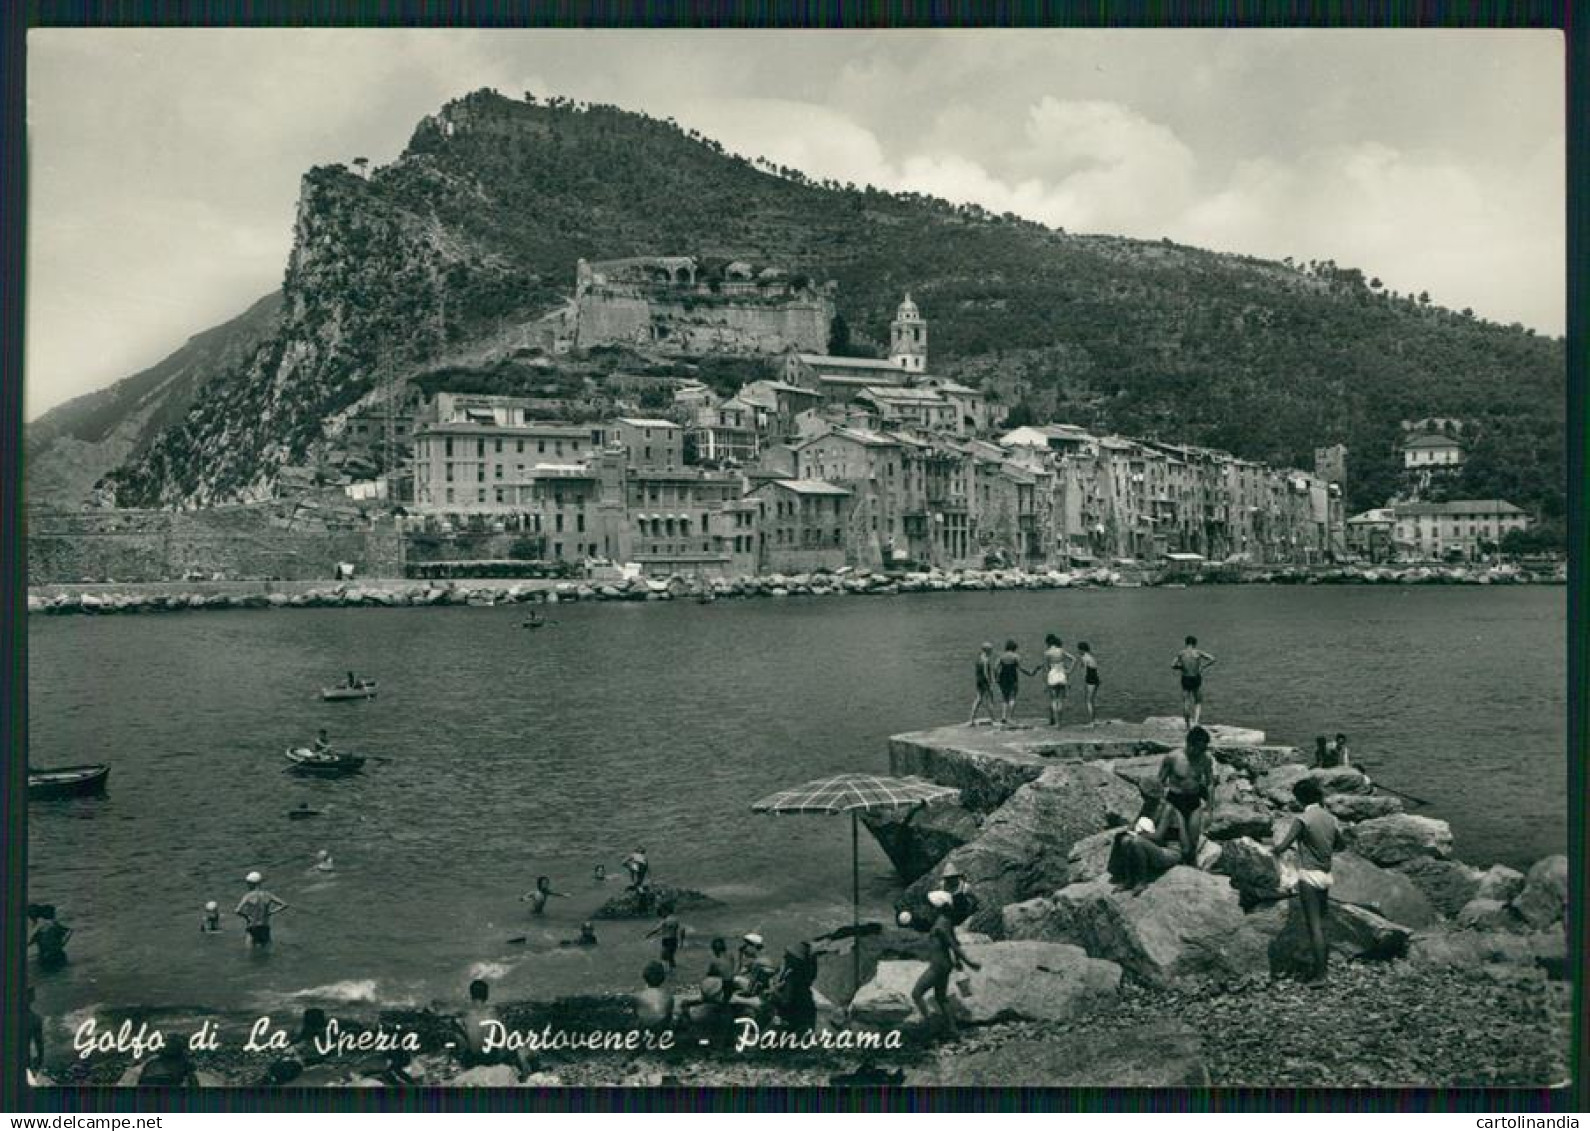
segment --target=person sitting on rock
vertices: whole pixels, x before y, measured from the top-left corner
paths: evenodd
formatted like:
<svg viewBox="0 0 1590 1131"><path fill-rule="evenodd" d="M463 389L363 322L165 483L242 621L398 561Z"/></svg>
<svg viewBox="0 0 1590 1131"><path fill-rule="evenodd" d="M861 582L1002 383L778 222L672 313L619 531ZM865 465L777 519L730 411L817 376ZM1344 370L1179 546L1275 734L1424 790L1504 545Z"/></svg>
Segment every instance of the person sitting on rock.
<svg viewBox="0 0 1590 1131"><path fill-rule="evenodd" d="M461 1065L464 1069L502 1064L511 1066L522 1076L533 1068L524 1050L516 1052L501 1048L485 1049L485 1040L489 1031L488 1023L497 1021L495 1011L488 1005L489 985L485 980L476 978L468 987L470 1005L451 1025L458 1040L453 1047Z"/></svg>
<svg viewBox="0 0 1590 1131"><path fill-rule="evenodd" d="M743 996L759 996L765 992L774 971L763 959L764 941L760 933L750 932L743 936L737 957L734 992Z"/></svg>
<svg viewBox="0 0 1590 1131"><path fill-rule="evenodd" d="M796 1031L807 1031L815 1027L817 1015L813 989L818 973L818 961L810 942L803 940L786 951L782 967L775 978L770 993L778 1018L787 1027Z"/></svg>
<svg viewBox="0 0 1590 1131"><path fill-rule="evenodd" d="M1325 982L1329 950L1325 932L1333 856L1344 844L1339 822L1323 805L1324 795L1320 784L1312 778L1304 778L1293 784L1292 793L1303 810L1274 844L1272 850L1277 857L1296 844L1298 856L1297 893L1309 939L1312 957L1311 983Z"/></svg>
<svg viewBox="0 0 1590 1131"><path fill-rule="evenodd" d="M642 1028L654 1032L660 1032L671 1027L674 1019L674 996L664 985L667 978L667 968L659 961L652 961L643 969L643 979L647 988L633 995L632 1004L638 1022Z"/></svg>
<svg viewBox="0 0 1590 1131"><path fill-rule="evenodd" d="M1107 866L1108 874L1121 885L1132 890L1141 888L1185 859L1182 841L1187 831L1178 810L1162 802L1163 791L1157 779L1146 779L1138 784L1143 797L1142 808L1131 829L1117 833Z"/></svg>
<svg viewBox="0 0 1590 1131"><path fill-rule="evenodd" d="M1351 767L1347 736L1339 731L1335 736L1332 752L1336 765L1343 767Z"/></svg>

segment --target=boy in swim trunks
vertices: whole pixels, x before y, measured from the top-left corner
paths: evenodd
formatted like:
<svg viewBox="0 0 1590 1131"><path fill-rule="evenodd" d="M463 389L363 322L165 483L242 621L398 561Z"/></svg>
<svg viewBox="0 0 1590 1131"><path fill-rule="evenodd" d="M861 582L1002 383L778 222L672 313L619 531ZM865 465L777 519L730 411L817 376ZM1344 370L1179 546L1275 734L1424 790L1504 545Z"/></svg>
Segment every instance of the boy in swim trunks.
<svg viewBox="0 0 1590 1131"><path fill-rule="evenodd" d="M1184 647L1179 651L1172 667L1180 672L1183 703L1183 713L1186 726L1191 729L1199 725L1201 713L1201 692L1203 673L1216 662L1215 657L1199 649L1196 636L1185 636Z"/></svg>
<svg viewBox="0 0 1590 1131"><path fill-rule="evenodd" d="M1295 843L1298 853L1298 895L1310 941L1313 960L1312 983L1325 982L1329 950L1325 934L1329 889L1333 882L1331 871L1334 852L1342 848L1344 843L1338 820L1323 805L1323 792L1318 782L1311 778L1304 778L1293 785L1293 794L1303 811L1274 845L1273 852L1277 857Z"/></svg>
<svg viewBox="0 0 1590 1131"><path fill-rule="evenodd" d="M1168 752L1163 759L1157 777L1164 789L1165 802L1178 812L1186 835L1182 837L1183 856L1186 863L1196 866L1197 849L1208 821L1213 816L1214 761L1209 752L1210 734L1200 726L1194 726L1187 734L1185 749Z"/></svg>
<svg viewBox="0 0 1590 1131"><path fill-rule="evenodd" d="M997 721L994 712L994 671L993 644L985 642L975 663L974 674L976 690L976 696L967 726L974 726L978 724L978 714L980 709L987 709L989 724Z"/></svg>
<svg viewBox="0 0 1590 1131"><path fill-rule="evenodd" d="M681 936L681 925L675 915L672 905L665 903L657 909L662 921L644 936L648 938L660 935L661 960L666 966L667 970L671 972L676 966L676 955Z"/></svg>

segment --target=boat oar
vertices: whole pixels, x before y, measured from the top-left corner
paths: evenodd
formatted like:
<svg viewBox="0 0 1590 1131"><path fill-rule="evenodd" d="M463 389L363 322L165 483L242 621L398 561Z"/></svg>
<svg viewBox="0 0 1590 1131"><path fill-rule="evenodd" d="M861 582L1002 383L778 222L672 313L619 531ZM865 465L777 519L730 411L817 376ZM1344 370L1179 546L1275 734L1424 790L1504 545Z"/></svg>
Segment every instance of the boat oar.
<svg viewBox="0 0 1590 1131"><path fill-rule="evenodd" d="M1432 803L1426 800L1385 785L1377 780L1371 778L1372 786L1402 798L1416 805L1429 807ZM1360 768L1366 770L1370 768L1367 764L1360 764Z"/></svg>

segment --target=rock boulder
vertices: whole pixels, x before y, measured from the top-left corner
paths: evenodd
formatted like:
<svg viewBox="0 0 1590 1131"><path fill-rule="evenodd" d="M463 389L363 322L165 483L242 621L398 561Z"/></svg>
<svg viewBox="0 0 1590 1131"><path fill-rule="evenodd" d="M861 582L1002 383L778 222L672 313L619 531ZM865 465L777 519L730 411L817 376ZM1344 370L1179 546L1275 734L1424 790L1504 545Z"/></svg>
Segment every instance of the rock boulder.
<svg viewBox="0 0 1590 1131"><path fill-rule="evenodd" d="M1378 864L1390 866L1419 857L1448 858L1452 850L1453 838L1449 824L1442 820L1400 813L1360 822L1346 830L1347 839L1361 855Z"/></svg>
<svg viewBox="0 0 1590 1131"><path fill-rule="evenodd" d="M1331 954L1349 959L1396 959L1407 953L1412 931L1372 912L1352 905L1332 903L1326 922L1326 938ZM1270 942L1268 953L1272 975L1303 976L1312 971L1312 953L1301 907L1293 899L1283 908L1276 908L1270 915L1280 912L1284 917L1279 931Z"/></svg>
<svg viewBox="0 0 1590 1131"><path fill-rule="evenodd" d="M949 1006L958 1020L980 1024L1008 1018L1058 1022L1112 1007L1117 1000L1122 973L1118 964L1089 957L1077 946L1038 941L1009 941L965 945L965 953L982 968L955 972L950 977ZM872 980L863 985L851 1004L851 1017L867 1024L892 1027L910 1018L915 1011L909 994L927 965L923 962L888 960L879 962Z"/></svg>
<svg viewBox="0 0 1590 1131"><path fill-rule="evenodd" d="M1352 851L1335 854L1332 863L1333 885L1330 890L1331 900L1335 903L1356 905L1404 927L1417 928L1427 926L1436 920L1437 914L1430 901L1412 879L1400 872L1382 868Z"/></svg>
<svg viewBox="0 0 1590 1131"><path fill-rule="evenodd" d="M980 831L980 820L973 814L958 804L930 806L901 812L891 811L862 814L862 822L884 850L901 879L908 883L918 879L952 851L974 840Z"/></svg>
<svg viewBox="0 0 1590 1131"><path fill-rule="evenodd" d="M1066 887L1050 897L1005 908L1004 926L1007 936L1071 942L1083 947L1090 955L1115 962L1148 981L1163 984L1184 978L1227 980L1262 972L1267 966L1265 939L1249 928L1236 891L1227 878L1180 865L1136 893L1115 888L1106 878Z"/></svg>
<svg viewBox="0 0 1590 1131"><path fill-rule="evenodd" d="M1529 927L1510 905L1495 900L1476 898L1465 904L1455 915L1455 922L1460 927L1472 930L1488 932L1523 932Z"/></svg>
<svg viewBox="0 0 1590 1131"><path fill-rule="evenodd" d="M961 869L982 905L965 926L972 930L998 933L1002 905L1057 890L1068 881L1068 858L1074 843L1106 828L1123 824L1134 817L1141 802L1136 790L1106 768L1092 764L1067 764L1048 767L1036 780L1021 787L984 822L980 837L954 851L907 890L907 900L914 903L939 884L943 867L952 861Z"/></svg>
<svg viewBox="0 0 1590 1131"><path fill-rule="evenodd" d="M1394 795L1343 793L1330 795L1326 798L1325 807L1340 820L1346 822L1358 822L1403 812L1403 802Z"/></svg>
<svg viewBox="0 0 1590 1131"><path fill-rule="evenodd" d="M721 907L722 903L698 891L670 887L665 885L652 885L645 894L630 888L609 899L590 915L592 919L627 919L656 917L659 905L669 902L677 911L696 910Z"/></svg>
<svg viewBox="0 0 1590 1131"><path fill-rule="evenodd" d="M1220 857L1211 870L1215 873L1228 877L1239 893L1245 905L1277 899L1282 895L1282 888L1279 863L1269 848L1247 837L1240 837L1223 843Z"/></svg>
<svg viewBox="0 0 1590 1131"><path fill-rule="evenodd" d="M1506 903L1510 902L1522 892L1525 881L1524 874L1505 865L1494 864L1482 874L1473 898L1484 898Z"/></svg>
<svg viewBox="0 0 1590 1131"><path fill-rule="evenodd" d="M1556 855L1543 858L1530 867L1522 889L1512 902L1512 907L1524 922L1537 929L1548 927L1563 919L1566 905L1569 870L1566 855Z"/></svg>
<svg viewBox="0 0 1590 1131"><path fill-rule="evenodd" d="M1483 873L1459 861L1418 857L1398 865L1396 870L1406 876L1424 895L1442 916L1454 916L1466 903L1477 897Z"/></svg>

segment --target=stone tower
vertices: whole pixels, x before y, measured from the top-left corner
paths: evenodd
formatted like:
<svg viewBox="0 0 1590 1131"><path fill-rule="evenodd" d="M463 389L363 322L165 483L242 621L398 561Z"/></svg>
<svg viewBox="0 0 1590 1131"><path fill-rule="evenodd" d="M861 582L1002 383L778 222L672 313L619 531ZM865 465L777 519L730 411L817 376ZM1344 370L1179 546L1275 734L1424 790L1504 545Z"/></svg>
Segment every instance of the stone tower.
<svg viewBox="0 0 1590 1131"><path fill-rule="evenodd" d="M895 319L891 324L891 339L890 362L908 374L920 374L925 372L927 351L927 327L908 292L897 310Z"/></svg>

